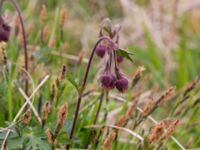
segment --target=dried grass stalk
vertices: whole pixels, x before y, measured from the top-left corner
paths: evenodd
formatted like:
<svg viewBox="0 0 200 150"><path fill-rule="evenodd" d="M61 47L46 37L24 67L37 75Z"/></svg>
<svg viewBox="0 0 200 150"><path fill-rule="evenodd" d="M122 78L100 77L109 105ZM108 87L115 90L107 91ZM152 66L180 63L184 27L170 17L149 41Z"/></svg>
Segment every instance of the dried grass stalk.
<svg viewBox="0 0 200 150"><path fill-rule="evenodd" d="M173 95L175 91L175 87L171 87L165 91L158 99L155 104L157 106L161 104L167 100Z"/></svg>
<svg viewBox="0 0 200 150"><path fill-rule="evenodd" d="M5 48L6 50L7 43L3 42L0 42L0 65L3 64L7 64L7 58L5 52Z"/></svg>
<svg viewBox="0 0 200 150"><path fill-rule="evenodd" d="M68 112L68 106L66 102L65 104L64 104L59 108L57 116L57 124L62 126L64 123L66 119Z"/></svg>
<svg viewBox="0 0 200 150"><path fill-rule="evenodd" d="M50 114L51 108L51 104L48 102L46 102L42 108L42 126L44 126L44 124L45 124L48 117L49 112Z"/></svg>
<svg viewBox="0 0 200 150"><path fill-rule="evenodd" d="M155 104L152 98L149 98L145 104L142 114L143 117L147 116L152 110Z"/></svg>
<svg viewBox="0 0 200 150"><path fill-rule="evenodd" d="M26 125L28 125L30 122L32 118L32 114L30 110L27 110L21 118L21 122Z"/></svg>
<svg viewBox="0 0 200 150"><path fill-rule="evenodd" d="M61 10L60 15L60 24L62 28L64 27L65 23L66 20L68 16L67 10L64 6Z"/></svg>
<svg viewBox="0 0 200 150"><path fill-rule="evenodd" d="M116 137L116 132L112 130L109 134L105 140L103 144L103 150L108 150L112 144L113 142Z"/></svg>
<svg viewBox="0 0 200 150"><path fill-rule="evenodd" d="M45 131L45 132L47 136L48 141L52 146L54 143L54 136L50 129L48 127Z"/></svg>
<svg viewBox="0 0 200 150"><path fill-rule="evenodd" d="M140 80L142 73L145 69L143 66L140 66L136 71L133 78L131 87L133 88L138 82Z"/></svg>
<svg viewBox="0 0 200 150"><path fill-rule="evenodd" d="M200 81L200 77L198 77L195 81L191 82L186 88L183 93L183 96L186 97L190 91L191 91L197 86Z"/></svg>
<svg viewBox="0 0 200 150"><path fill-rule="evenodd" d="M155 125L156 126L152 128L150 134L148 136L148 141L149 143L153 143L154 142L162 139L166 139L170 137L175 131L175 130L177 127L179 123L179 120L175 119L166 119L162 121L159 124Z"/></svg>
<svg viewBox="0 0 200 150"><path fill-rule="evenodd" d="M46 21L47 15L47 10L45 5L44 4L41 6L40 15L40 20L43 25L45 21Z"/></svg>

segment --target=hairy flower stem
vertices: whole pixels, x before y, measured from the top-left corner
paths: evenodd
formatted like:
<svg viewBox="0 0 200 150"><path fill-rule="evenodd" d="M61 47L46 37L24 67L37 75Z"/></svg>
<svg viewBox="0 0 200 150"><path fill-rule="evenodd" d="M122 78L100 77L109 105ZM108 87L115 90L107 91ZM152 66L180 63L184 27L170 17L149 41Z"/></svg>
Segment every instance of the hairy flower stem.
<svg viewBox="0 0 200 150"><path fill-rule="evenodd" d="M73 138L76 125L76 123L78 118L80 106L82 98L83 93L85 88L88 77L88 76L92 62L95 52L96 49L100 42L104 40L109 40L107 41L113 43L111 39L107 37L101 37L97 42L94 47L90 56L89 60L85 73L83 83L80 89L79 94L78 101L76 107L75 116L73 122L72 129L70 135L70 140L74 139ZM67 145L66 146L66 150L69 150L70 146L69 144Z"/></svg>
<svg viewBox="0 0 200 150"><path fill-rule="evenodd" d="M21 13L21 11L16 1L15 0L11 0L12 3L16 10L18 14L21 26L22 34L23 38L24 54L25 65L24 66L27 73L28 71L28 56L27 43L27 39L25 31L24 24ZM27 96L29 95L28 92L28 79L26 76L25 81L25 92Z"/></svg>

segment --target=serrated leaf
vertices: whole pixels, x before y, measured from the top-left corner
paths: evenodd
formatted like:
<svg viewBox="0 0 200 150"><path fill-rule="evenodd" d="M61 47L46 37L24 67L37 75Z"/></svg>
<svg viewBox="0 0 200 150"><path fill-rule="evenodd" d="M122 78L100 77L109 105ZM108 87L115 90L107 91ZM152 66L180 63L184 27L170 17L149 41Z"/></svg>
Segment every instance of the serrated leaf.
<svg viewBox="0 0 200 150"><path fill-rule="evenodd" d="M8 145L7 143L8 149L22 149L23 148L24 138L20 137L16 137L18 138L13 138L9 140L8 141Z"/></svg>
<svg viewBox="0 0 200 150"><path fill-rule="evenodd" d="M45 135L44 130L43 130L40 128L34 128L28 127L30 128L25 128L24 131L23 135L22 135L26 144L26 148L29 149L36 150L40 149L38 150L49 150L50 148L50 146Z"/></svg>
<svg viewBox="0 0 200 150"><path fill-rule="evenodd" d="M134 54L121 49L117 49L116 52L118 57L121 56L125 58L126 58L132 62L133 62L133 58L132 60L131 55L132 55Z"/></svg>
<svg viewBox="0 0 200 150"><path fill-rule="evenodd" d="M49 150L50 149L50 145L48 144L47 140L42 140L41 137L34 136L30 136L32 137L29 137L29 141L27 145L27 146L34 150L39 150L37 149L44 150Z"/></svg>

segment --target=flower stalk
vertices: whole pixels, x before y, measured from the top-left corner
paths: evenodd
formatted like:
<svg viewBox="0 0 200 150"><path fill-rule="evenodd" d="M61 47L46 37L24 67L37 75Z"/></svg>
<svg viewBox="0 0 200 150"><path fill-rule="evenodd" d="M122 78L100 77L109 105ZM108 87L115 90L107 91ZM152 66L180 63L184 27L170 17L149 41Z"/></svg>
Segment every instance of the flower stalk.
<svg viewBox="0 0 200 150"><path fill-rule="evenodd" d="M95 45L90 56L89 60L85 73L82 86L81 87L79 93L79 95L76 107L75 116L73 122L72 129L70 135L70 140L74 139L73 138L76 125L79 113L81 103L82 99L82 96L87 82L88 76L92 62L95 52L95 51L97 47L101 42L101 41L106 40L111 43L112 43L112 40L109 40L111 39L105 36L104 36L100 38ZM69 150L70 147L69 143L66 147L67 150Z"/></svg>
<svg viewBox="0 0 200 150"><path fill-rule="evenodd" d="M16 1L15 0L11 0L11 2L15 8L18 14L20 23L21 25L22 34L23 40L24 56L25 63L24 65L26 72L28 72L28 68L29 64L28 63L28 54L27 43L27 39L26 35L25 30L23 19L21 13L21 11ZM29 83L28 78L25 78L25 91L26 95L30 95L28 93L28 85Z"/></svg>

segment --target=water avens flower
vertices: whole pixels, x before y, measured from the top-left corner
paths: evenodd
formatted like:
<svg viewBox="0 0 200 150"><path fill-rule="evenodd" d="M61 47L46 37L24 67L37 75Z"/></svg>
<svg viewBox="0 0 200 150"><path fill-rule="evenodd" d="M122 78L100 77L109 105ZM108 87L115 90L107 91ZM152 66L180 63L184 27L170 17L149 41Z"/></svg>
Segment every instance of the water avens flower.
<svg viewBox="0 0 200 150"><path fill-rule="evenodd" d="M99 46L97 47L95 51L97 56L100 56L98 57L103 58L107 50L107 46L103 44L99 44Z"/></svg>
<svg viewBox="0 0 200 150"><path fill-rule="evenodd" d="M121 92L125 92L128 88L128 82L127 78L123 76L119 73L120 71L117 60L117 54L116 52L119 48L119 33L120 27L119 25L113 26L110 20L109 19L105 19L102 24L99 33L99 39L96 43L92 51L86 68L84 77L80 89L77 103L74 118L70 135L70 140L72 140L74 135L75 130L81 104L83 93L88 79L89 71L90 71L95 54L101 58L102 58L103 64L106 64L105 68L102 73L100 77L100 81L103 88L108 91L109 90L113 89L115 87ZM69 145L66 145L66 150L69 150L71 144L67 144ZM97 119L98 117L98 111L97 112L96 117ZM101 105L100 104L98 109L99 111L101 106ZM104 144L107 145L107 142ZM86 148L89 145L87 144ZM106 53L106 57L104 57L105 55ZM115 138L115 134L113 137Z"/></svg>
<svg viewBox="0 0 200 150"><path fill-rule="evenodd" d="M106 74L103 74L100 78L102 86L107 89L113 89L115 85L116 78L113 74L109 73L104 73Z"/></svg>
<svg viewBox="0 0 200 150"><path fill-rule="evenodd" d="M115 87L116 80L116 76L112 74L111 75L112 80L110 84L109 86L111 90L112 89Z"/></svg>
<svg viewBox="0 0 200 150"><path fill-rule="evenodd" d="M0 17L0 43L1 41L8 42L10 33L10 27L6 24L1 16Z"/></svg>
<svg viewBox="0 0 200 150"><path fill-rule="evenodd" d="M118 78L115 85L116 87L119 91L120 92L125 92L128 88L128 79L126 77L122 76L119 77L121 78Z"/></svg>

